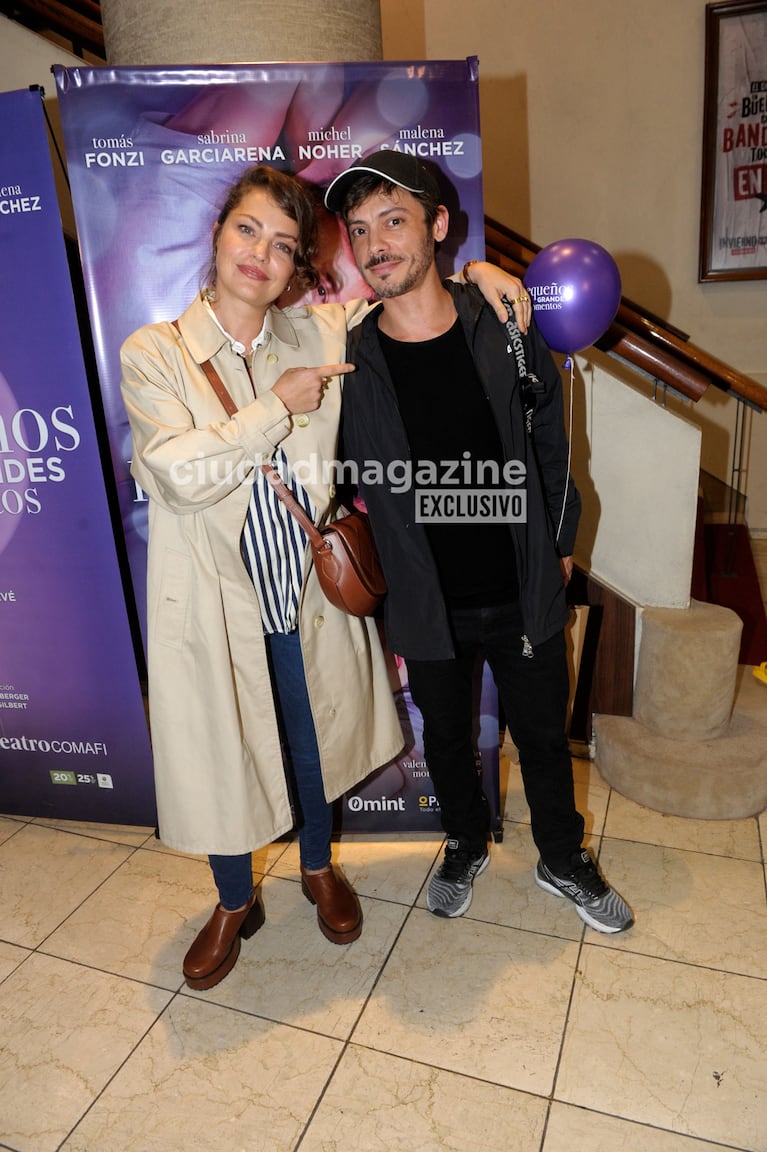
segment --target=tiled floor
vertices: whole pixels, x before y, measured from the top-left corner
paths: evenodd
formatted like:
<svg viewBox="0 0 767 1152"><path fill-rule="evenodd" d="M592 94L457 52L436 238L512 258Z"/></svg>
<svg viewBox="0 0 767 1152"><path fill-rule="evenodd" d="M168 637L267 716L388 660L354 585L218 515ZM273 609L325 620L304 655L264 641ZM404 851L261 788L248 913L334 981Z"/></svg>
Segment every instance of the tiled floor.
<svg viewBox="0 0 767 1152"><path fill-rule="evenodd" d="M209 993L193 994L180 980L180 960L213 903L207 862L166 851L146 830L0 819L0 1147L21 1152L342 1152L712 1152L716 1148L767 1152L767 904L764 866L767 817L724 822L690 821L652 813L609 791L592 763L575 761L580 806L605 871L636 909L637 925L622 937L603 936L584 928L571 906L537 889L531 877L535 859L512 746L506 744L503 768L507 822L466 918L442 922L424 910L424 886L441 848L436 839L348 838L338 846L338 858L362 897L366 927L360 940L345 949L324 941L299 887L295 844L280 843L257 855L268 919L228 978Z"/></svg>

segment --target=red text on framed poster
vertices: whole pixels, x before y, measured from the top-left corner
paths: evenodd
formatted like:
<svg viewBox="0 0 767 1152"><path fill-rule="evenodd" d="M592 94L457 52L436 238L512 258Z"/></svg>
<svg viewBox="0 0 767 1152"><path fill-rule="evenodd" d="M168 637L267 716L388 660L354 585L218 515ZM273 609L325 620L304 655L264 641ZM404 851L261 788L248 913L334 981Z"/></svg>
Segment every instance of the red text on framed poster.
<svg viewBox="0 0 767 1152"><path fill-rule="evenodd" d="M728 0L706 6L706 56L702 194L699 281L767 279L767 0Z"/></svg>

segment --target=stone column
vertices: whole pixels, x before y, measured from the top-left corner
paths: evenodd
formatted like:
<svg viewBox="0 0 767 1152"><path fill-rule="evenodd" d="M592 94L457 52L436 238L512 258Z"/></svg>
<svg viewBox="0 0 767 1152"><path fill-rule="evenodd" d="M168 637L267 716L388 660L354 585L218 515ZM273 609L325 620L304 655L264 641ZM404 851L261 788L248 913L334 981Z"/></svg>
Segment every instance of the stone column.
<svg viewBox="0 0 767 1152"><path fill-rule="evenodd" d="M381 60L382 54L380 11L379 0L333 0L329 3L310 0L162 0L100 0L108 64L115 66L133 65L246 63L280 61L300 62Z"/></svg>

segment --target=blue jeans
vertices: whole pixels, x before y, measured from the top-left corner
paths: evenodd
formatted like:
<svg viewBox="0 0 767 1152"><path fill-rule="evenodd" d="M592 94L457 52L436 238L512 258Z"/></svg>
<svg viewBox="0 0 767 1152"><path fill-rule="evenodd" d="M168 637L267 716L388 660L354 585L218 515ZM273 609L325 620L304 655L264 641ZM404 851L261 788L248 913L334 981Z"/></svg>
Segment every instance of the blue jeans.
<svg viewBox="0 0 767 1152"><path fill-rule="evenodd" d="M476 852L484 848L488 832L488 811L475 765L473 734L473 677L476 660L483 655L491 667L511 737L518 749L523 783L531 815L533 840L548 866L564 864L581 845L585 823L575 807L572 767L566 732L566 714L569 691L565 641L562 631L536 647L531 657L523 655L523 623L518 603L494 607L451 610L450 615L456 654L452 660L407 661L411 696L423 715L425 756L441 810L442 826L449 837L460 839Z"/></svg>
<svg viewBox="0 0 767 1152"><path fill-rule="evenodd" d="M278 715L285 746L289 756L286 772L297 818L301 864L305 869L316 871L328 866L331 856L332 808L325 798L315 729L306 685L299 633L265 635L270 661ZM233 910L241 907L250 900L253 890L251 853L232 856L211 855L209 859L223 908Z"/></svg>

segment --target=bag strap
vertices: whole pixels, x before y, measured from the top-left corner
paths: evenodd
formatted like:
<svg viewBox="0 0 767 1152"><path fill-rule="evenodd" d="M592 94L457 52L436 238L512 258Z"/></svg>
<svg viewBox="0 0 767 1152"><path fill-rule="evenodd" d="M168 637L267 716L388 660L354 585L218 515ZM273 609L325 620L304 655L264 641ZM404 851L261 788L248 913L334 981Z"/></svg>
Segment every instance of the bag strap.
<svg viewBox="0 0 767 1152"><path fill-rule="evenodd" d="M263 462L260 467L276 494L299 523L315 547L327 547L322 535L286 486L275 468ZM230 418L237 413L238 409L219 374L209 359L200 363L201 367L219 400ZM173 323L180 335L179 321L174 319Z"/></svg>
<svg viewBox="0 0 767 1152"><path fill-rule="evenodd" d="M530 439L534 458L536 458L536 450L532 432L532 421L537 405L539 396L545 393L547 385L532 373L528 373L526 369L524 344L511 305L507 302L508 319L505 325L516 360L520 383L523 410L527 432ZM570 455L572 439L572 401L573 391L571 382L571 415L570 434L568 438L568 460L561 512L554 542L558 543L564 518L570 478Z"/></svg>
<svg viewBox="0 0 767 1152"><path fill-rule="evenodd" d="M525 423L528 434L532 436L532 419L536 409L539 396L545 392L546 386L536 375L527 372L524 342L513 312L512 306L506 301L508 317L505 325L516 363L520 386Z"/></svg>
<svg viewBox="0 0 767 1152"><path fill-rule="evenodd" d="M230 394L226 388L220 376L212 364L211 360L207 360L199 364L205 374L215 393L225 410L230 417L234 416L238 410ZM181 332L178 319L171 322L181 336Z"/></svg>
<svg viewBox="0 0 767 1152"><path fill-rule="evenodd" d="M329 548L330 546L287 487L274 467L263 462L260 466L270 484L279 498L298 522L315 548Z"/></svg>

